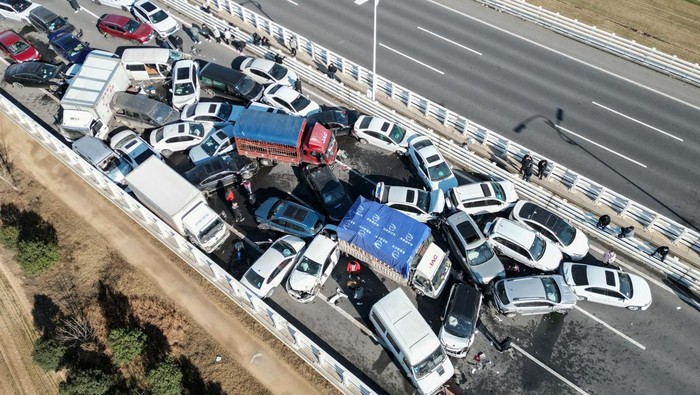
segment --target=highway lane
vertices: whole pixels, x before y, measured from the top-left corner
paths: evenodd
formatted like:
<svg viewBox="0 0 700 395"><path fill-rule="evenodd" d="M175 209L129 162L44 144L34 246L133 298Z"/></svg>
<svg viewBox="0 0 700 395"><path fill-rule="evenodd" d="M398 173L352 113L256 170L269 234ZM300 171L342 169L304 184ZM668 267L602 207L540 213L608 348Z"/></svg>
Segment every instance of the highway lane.
<svg viewBox="0 0 700 395"><path fill-rule="evenodd" d="M700 147L695 130L700 118L700 96L697 89L529 24L470 2L445 1L440 3L536 42L653 89L649 90L568 58L425 0L381 0L378 10L378 72L383 75L498 132L666 215L698 225L700 216L695 208L700 177L688 163L697 163ZM371 69L372 27L372 0L360 6L350 1L336 2L304 0L293 3L274 0L263 0L254 4L238 1L289 28ZM527 122L527 127L519 133L513 130L523 123L540 114L553 120L558 107L564 110L563 128L573 133L564 132L562 138L539 118ZM673 96L698 108L691 107L664 95ZM616 112L597 106L594 101Z"/></svg>

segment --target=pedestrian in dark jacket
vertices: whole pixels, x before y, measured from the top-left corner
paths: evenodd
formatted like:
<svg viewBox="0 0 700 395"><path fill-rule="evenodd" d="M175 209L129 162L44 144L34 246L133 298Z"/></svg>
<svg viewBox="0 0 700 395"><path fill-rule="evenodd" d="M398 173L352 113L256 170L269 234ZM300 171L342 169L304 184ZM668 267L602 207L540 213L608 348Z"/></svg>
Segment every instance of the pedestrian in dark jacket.
<svg viewBox="0 0 700 395"><path fill-rule="evenodd" d="M303 94L302 89L302 84L300 80L298 78L294 83L294 89L300 93L301 94Z"/></svg>
<svg viewBox="0 0 700 395"><path fill-rule="evenodd" d="M604 230L606 229L609 224L610 226L611 221L611 217L609 215L605 214L601 216L600 215L597 225L596 225L598 229Z"/></svg>
<svg viewBox="0 0 700 395"><path fill-rule="evenodd" d="M328 74L327 72L328 77L335 80L335 74L338 70L336 66L335 66L333 62L330 62L327 68Z"/></svg>
<svg viewBox="0 0 700 395"><path fill-rule="evenodd" d="M69 3L72 8L74 9L74 13L76 13L80 11L81 10L81 6L79 4L77 0L68 0Z"/></svg>
<svg viewBox="0 0 700 395"><path fill-rule="evenodd" d="M285 57L278 53L277 52L274 56L274 59L275 63L282 64L283 64L283 59L284 61Z"/></svg>
<svg viewBox="0 0 700 395"><path fill-rule="evenodd" d="M266 37L262 37L261 42L261 46L264 46L268 48L268 50L271 46L271 44L270 40Z"/></svg>
<svg viewBox="0 0 700 395"><path fill-rule="evenodd" d="M176 35L174 39L177 50L181 52L183 51L183 39L178 35Z"/></svg>
<svg viewBox="0 0 700 395"><path fill-rule="evenodd" d="M253 32L252 37L252 41L253 45L260 45L262 38L257 32Z"/></svg>
<svg viewBox="0 0 700 395"><path fill-rule="evenodd" d="M529 182L531 177L534 173L534 165L532 162L528 162L523 170L523 178L521 178L527 182Z"/></svg>
<svg viewBox="0 0 700 395"><path fill-rule="evenodd" d="M659 246L651 255L650 253L651 257L655 257L658 255L661 262L664 262L666 257L670 251L669 247L665 246Z"/></svg>
<svg viewBox="0 0 700 395"><path fill-rule="evenodd" d="M617 237L620 239L631 238L634 236L634 230L635 230L634 226L631 226L622 228Z"/></svg>
<svg viewBox="0 0 700 395"><path fill-rule="evenodd" d="M289 44L290 52L293 57L295 57L297 52L298 46L298 44L296 36L292 36L289 40Z"/></svg>
<svg viewBox="0 0 700 395"><path fill-rule="evenodd" d="M546 159L542 159L537 163L538 172L537 177L538 175L539 179L543 179L544 176L548 165L548 161Z"/></svg>
<svg viewBox="0 0 700 395"><path fill-rule="evenodd" d="M204 38L209 42L211 42L212 38L211 39L212 33L212 32L210 28L205 24L202 24L201 33Z"/></svg>
<svg viewBox="0 0 700 395"><path fill-rule="evenodd" d="M246 46L247 45L245 41L239 40L233 40L232 43L233 47L240 53L242 53Z"/></svg>
<svg viewBox="0 0 700 395"><path fill-rule="evenodd" d="M523 173L524 173L526 168L533 164L533 160L531 156L528 154L527 154L522 158L521 163L521 167L519 172L522 174Z"/></svg>

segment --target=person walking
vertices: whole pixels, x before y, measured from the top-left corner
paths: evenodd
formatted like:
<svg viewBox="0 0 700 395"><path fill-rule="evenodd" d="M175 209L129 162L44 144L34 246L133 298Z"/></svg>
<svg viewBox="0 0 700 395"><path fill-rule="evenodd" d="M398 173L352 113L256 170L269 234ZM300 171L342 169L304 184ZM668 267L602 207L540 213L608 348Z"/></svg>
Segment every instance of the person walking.
<svg viewBox="0 0 700 395"><path fill-rule="evenodd" d="M296 57L298 47L298 43L297 38L294 34L289 40L289 44L290 52L293 57Z"/></svg>
<svg viewBox="0 0 700 395"><path fill-rule="evenodd" d="M82 8L78 2L77 0L68 0L68 1L74 12L75 13L79 12Z"/></svg>
<svg viewBox="0 0 700 395"><path fill-rule="evenodd" d="M202 24L201 33L204 38L209 42L211 42L212 38L211 39L212 33L212 32L210 28L205 24Z"/></svg>
<svg viewBox="0 0 700 395"><path fill-rule="evenodd" d="M631 238L634 236L634 232L635 230L634 226L628 226L630 227L625 227L621 229L620 233L618 234L617 238L622 239Z"/></svg>
<svg viewBox="0 0 700 395"><path fill-rule="evenodd" d="M183 40L179 35L175 35L174 39L176 47L178 51L183 52Z"/></svg>
<svg viewBox="0 0 700 395"><path fill-rule="evenodd" d="M598 221L596 227L604 231L611 222L611 218L609 215L605 214L601 216L600 216Z"/></svg>
<svg viewBox="0 0 700 395"><path fill-rule="evenodd" d="M609 265L614 263L616 259L616 253L612 250L608 250L610 251L605 252L603 256L603 261L602 261L605 265Z"/></svg>
<svg viewBox="0 0 700 395"><path fill-rule="evenodd" d="M219 29L215 26L214 27L213 25L212 30L213 37L216 42L217 43L221 43L221 33Z"/></svg>
<svg viewBox="0 0 700 395"><path fill-rule="evenodd" d="M548 165L548 161L545 159L543 159L538 162L537 166L538 170L538 174L537 175L540 180L542 180L545 174Z"/></svg>
<svg viewBox="0 0 700 395"><path fill-rule="evenodd" d="M195 25L193 23L190 29L190 34L194 44L201 44L200 35L200 29Z"/></svg>
<svg viewBox="0 0 700 395"><path fill-rule="evenodd" d="M665 246L659 246L654 252L650 254L651 257L655 257L658 255L661 262L664 262L666 257L670 251L669 247Z"/></svg>
<svg viewBox="0 0 700 395"><path fill-rule="evenodd" d="M246 46L247 45L245 41L239 40L233 40L232 43L233 47L240 53L242 53Z"/></svg>
<svg viewBox="0 0 700 395"><path fill-rule="evenodd" d="M294 83L294 89L301 94L303 94L302 89L302 83L299 78Z"/></svg>
<svg viewBox="0 0 700 395"><path fill-rule="evenodd" d="M226 45L230 45L233 36L230 28L226 28L224 31L223 36L223 40Z"/></svg>
<svg viewBox="0 0 700 395"><path fill-rule="evenodd" d="M271 43L268 37L263 36L261 40L261 46L264 46L268 48L269 50L271 47Z"/></svg>
<svg viewBox="0 0 700 395"><path fill-rule="evenodd" d="M524 173L525 169L531 165L532 165L533 161L531 155L527 154L522 158L521 163L521 167L519 172L522 174Z"/></svg>
<svg viewBox="0 0 700 395"><path fill-rule="evenodd" d="M226 195L226 200L230 205L232 211L234 215L234 222L241 222L245 219L241 209L238 204L235 200L235 196L233 188L229 188Z"/></svg>
<svg viewBox="0 0 700 395"><path fill-rule="evenodd" d="M335 74L338 70L336 66L335 66L333 62L331 62L327 67L327 73L328 77L334 80L335 80Z"/></svg>
<svg viewBox="0 0 700 395"><path fill-rule="evenodd" d="M521 178L527 182L529 182L531 177L534 173L534 163L530 162L529 161L524 169L523 178Z"/></svg>
<svg viewBox="0 0 700 395"><path fill-rule="evenodd" d="M260 45L262 38L257 32L253 32L252 37L252 41L253 45Z"/></svg>

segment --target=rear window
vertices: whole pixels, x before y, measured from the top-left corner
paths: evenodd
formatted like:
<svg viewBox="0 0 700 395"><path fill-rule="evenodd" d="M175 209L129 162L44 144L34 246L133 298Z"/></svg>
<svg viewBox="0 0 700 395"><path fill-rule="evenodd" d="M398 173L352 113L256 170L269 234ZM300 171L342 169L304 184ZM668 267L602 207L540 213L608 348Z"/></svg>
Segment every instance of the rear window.
<svg viewBox="0 0 700 395"><path fill-rule="evenodd" d="M543 277L541 280L545 289L546 298L550 301L555 303L559 303L561 299L561 295L560 294L559 289L555 281L551 278L547 277Z"/></svg>
<svg viewBox="0 0 700 395"><path fill-rule="evenodd" d="M428 139L424 139L424 140L419 141L412 144L415 150L420 150L423 148L430 146L432 146L432 142Z"/></svg>
<svg viewBox="0 0 700 395"><path fill-rule="evenodd" d="M510 302L506 293L505 287L505 283L506 282L502 281L496 284L496 292L499 299L501 300L502 304L506 305L510 303Z"/></svg>
<svg viewBox="0 0 700 395"><path fill-rule="evenodd" d="M363 129L367 128L371 122L372 119L368 117L364 117L366 118L363 118L362 122L361 122L359 127Z"/></svg>
<svg viewBox="0 0 700 395"><path fill-rule="evenodd" d="M190 74L190 70L188 67L178 68L176 78L179 80L189 79Z"/></svg>
<svg viewBox="0 0 700 395"><path fill-rule="evenodd" d="M148 2L145 2L141 4L141 8L148 12L150 12L156 9L156 8L152 3Z"/></svg>
<svg viewBox="0 0 700 395"><path fill-rule="evenodd" d="M588 285L589 283L587 275L587 267L584 265L571 265L571 272L574 283L579 286L584 285Z"/></svg>
<svg viewBox="0 0 700 395"><path fill-rule="evenodd" d="M264 278L258 274L253 270L248 270L245 275L245 279L256 289L260 289L264 281Z"/></svg>

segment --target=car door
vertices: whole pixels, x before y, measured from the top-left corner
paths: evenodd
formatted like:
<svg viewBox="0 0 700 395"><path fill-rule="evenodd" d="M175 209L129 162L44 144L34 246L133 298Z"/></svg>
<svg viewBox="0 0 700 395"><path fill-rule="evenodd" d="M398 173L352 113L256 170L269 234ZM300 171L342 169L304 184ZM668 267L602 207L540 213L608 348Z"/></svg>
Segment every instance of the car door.
<svg viewBox="0 0 700 395"><path fill-rule="evenodd" d="M106 23L105 25L109 30L111 35L122 38L127 38L127 33L123 28L123 27L113 23Z"/></svg>
<svg viewBox="0 0 700 395"><path fill-rule="evenodd" d="M322 275L320 280L321 284L329 277L336 265L339 259L339 251L337 246L335 246L327 258L324 264L324 269L323 267Z"/></svg>
<svg viewBox="0 0 700 395"><path fill-rule="evenodd" d="M251 68L250 68L246 74L247 74L255 81L262 84L268 84L275 81L269 76L269 75L262 71L257 69Z"/></svg>
<svg viewBox="0 0 700 395"><path fill-rule="evenodd" d="M274 103L274 105L285 109L295 114L296 114L296 111L290 104L278 97L273 97L272 99Z"/></svg>
<svg viewBox="0 0 700 395"><path fill-rule="evenodd" d="M138 19L142 22L152 25L147 15L142 9L134 7L135 8L132 8L137 19Z"/></svg>
<svg viewBox="0 0 700 395"><path fill-rule="evenodd" d="M456 234L454 229L451 226L445 225L446 233L446 237L449 246L452 253L450 257L454 257L459 263L462 270L471 272L468 263L464 254L464 246L462 245L460 236Z"/></svg>
<svg viewBox="0 0 700 395"><path fill-rule="evenodd" d="M550 230L539 224L532 221L526 221L526 222L530 227L551 241L559 245L561 245L559 241Z"/></svg>
<svg viewBox="0 0 700 395"><path fill-rule="evenodd" d="M608 291L604 288L592 287L586 287L585 290L585 297L590 301L604 304L613 305L619 305L616 303L614 303L608 295Z"/></svg>

